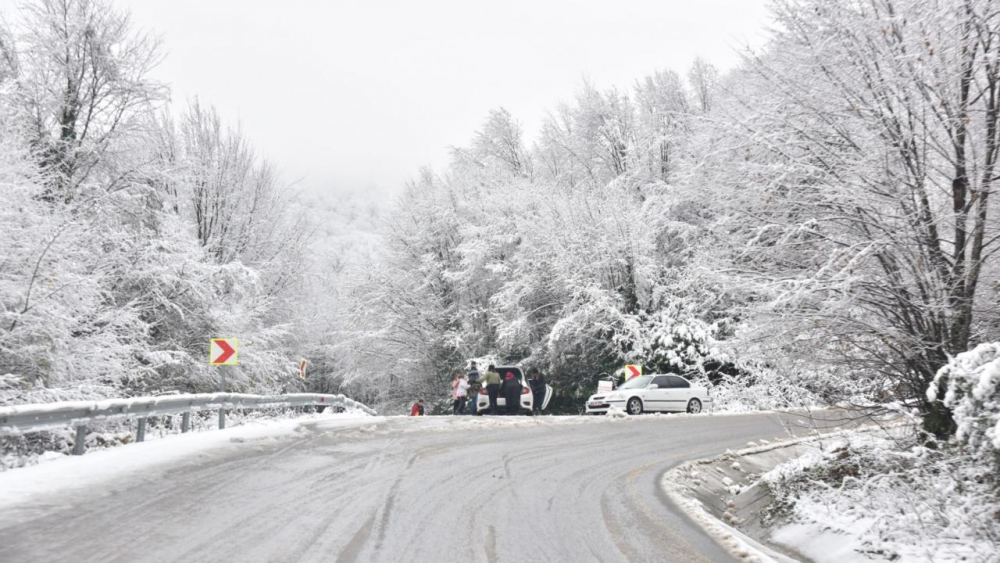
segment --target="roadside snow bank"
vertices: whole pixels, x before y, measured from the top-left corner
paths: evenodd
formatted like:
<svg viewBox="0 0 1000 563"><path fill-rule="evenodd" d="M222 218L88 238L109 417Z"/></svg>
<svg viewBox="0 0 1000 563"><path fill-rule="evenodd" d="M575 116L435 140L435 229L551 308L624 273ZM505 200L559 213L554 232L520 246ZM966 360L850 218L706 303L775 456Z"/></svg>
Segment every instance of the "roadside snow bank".
<svg viewBox="0 0 1000 563"><path fill-rule="evenodd" d="M374 417L360 412L315 414L293 419L259 421L248 423L242 426L207 432L169 435L154 441L130 444L124 447L111 448L94 451L82 456L70 456L53 452L43 453L43 463L0 473L0 509L27 503L41 495L67 492L97 486L136 474L154 467L166 467L195 455L226 446L272 440L309 431L310 428L321 431L339 428L371 425L383 421L383 417Z"/></svg>
<svg viewBox="0 0 1000 563"><path fill-rule="evenodd" d="M808 456L780 465L762 477L775 499L772 509L776 526L770 536L773 542L792 548L818 563L831 563L863 558L870 561L919 562L1000 562L1000 523L997 519L1000 509L996 489L996 476L987 464L978 463L951 450L932 450L915 445L901 446L899 437L852 433L842 440Z"/></svg>
<svg viewBox="0 0 1000 563"><path fill-rule="evenodd" d="M806 556L796 545L786 546L772 541L769 537L775 514L769 479L799 473L823 463L823 450L844 443L850 435L881 430L873 425L860 430L836 430L824 433L814 430L813 435L800 438L775 437L773 441L764 439L747 443L749 447L736 451L729 451L718 457L687 462L665 473L660 485L672 502L680 507L711 536L740 561L792 563ZM845 562L851 557L836 559Z"/></svg>
<svg viewBox="0 0 1000 563"><path fill-rule="evenodd" d="M665 473L661 481L661 487L670 499L684 511L735 558L748 563L797 563L796 559L776 550L737 528L747 524L746 513L759 512L759 507L748 506L761 497L753 482L757 480L753 473L808 452L807 443L819 438L813 437L788 440L776 436L773 442L765 440L748 443L749 447L735 452L729 451L719 457L687 462Z"/></svg>
<svg viewBox="0 0 1000 563"><path fill-rule="evenodd" d="M36 465L52 459L58 459L61 454L70 455L76 439L75 428L69 425L33 432L0 436L0 472ZM136 442L139 418L115 418L88 423L85 443L87 452L130 445ZM312 407L302 408L276 406L251 409L234 408L227 411L226 426L233 427L279 420L300 420L315 413ZM181 434L182 414L147 416L145 442ZM203 410L191 412L189 433L214 432L218 430L218 411ZM79 404L97 406L97 402L79 402ZM67 403L61 403L59 407L65 407ZM176 396L164 395L168 399Z"/></svg>

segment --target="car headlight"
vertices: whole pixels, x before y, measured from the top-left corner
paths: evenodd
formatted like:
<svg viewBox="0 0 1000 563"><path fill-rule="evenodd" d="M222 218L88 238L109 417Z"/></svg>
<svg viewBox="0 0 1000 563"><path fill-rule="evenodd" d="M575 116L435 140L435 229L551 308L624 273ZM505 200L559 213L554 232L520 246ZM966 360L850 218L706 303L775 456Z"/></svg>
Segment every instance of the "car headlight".
<svg viewBox="0 0 1000 563"><path fill-rule="evenodd" d="M614 393L609 395L608 395L606 399L609 400L617 400L623 398L623 394Z"/></svg>

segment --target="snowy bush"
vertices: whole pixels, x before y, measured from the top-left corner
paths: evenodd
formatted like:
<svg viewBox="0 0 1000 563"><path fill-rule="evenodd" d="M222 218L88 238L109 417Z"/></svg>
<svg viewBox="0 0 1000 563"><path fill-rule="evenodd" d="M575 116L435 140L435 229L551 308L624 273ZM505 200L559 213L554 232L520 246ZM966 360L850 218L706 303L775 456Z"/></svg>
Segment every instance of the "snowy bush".
<svg viewBox="0 0 1000 563"><path fill-rule="evenodd" d="M614 334L613 340L619 347L619 355L624 362L644 364L659 371L676 371L682 373L693 371L703 372L705 363L711 360L724 361L728 359L718 350L715 338L718 333L718 326L696 318L692 311L682 312L679 307L673 306L652 314L644 312L626 318L621 329Z"/></svg>
<svg viewBox="0 0 1000 563"><path fill-rule="evenodd" d="M775 499L767 510L766 523L772 526L771 540L792 547L820 563L859 560L913 562L993 562L1000 546L1000 523L996 517L1000 508L995 492L996 476L991 466L951 448L931 450L901 436L857 434L825 443L824 448L780 465L761 477Z"/></svg>
<svg viewBox="0 0 1000 563"><path fill-rule="evenodd" d="M710 388L713 402L713 410L717 412L743 412L766 411L816 406L823 404L823 400L803 387L793 384L771 374L758 382L749 377L740 378L725 376Z"/></svg>
<svg viewBox="0 0 1000 563"><path fill-rule="evenodd" d="M981 344L969 351L956 356L944 367L939 370L927 391L928 401L936 401L943 394L942 404L951 410L957 427L955 440L971 448L974 454L993 458L1000 463L1000 342Z"/></svg>

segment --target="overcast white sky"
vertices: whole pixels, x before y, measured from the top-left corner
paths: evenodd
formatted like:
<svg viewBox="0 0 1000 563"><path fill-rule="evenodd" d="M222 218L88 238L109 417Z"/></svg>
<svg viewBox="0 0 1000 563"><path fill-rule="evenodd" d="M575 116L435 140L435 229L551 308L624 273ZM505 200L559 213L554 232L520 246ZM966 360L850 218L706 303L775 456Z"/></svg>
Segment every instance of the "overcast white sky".
<svg viewBox="0 0 1000 563"><path fill-rule="evenodd" d="M635 80L657 69L670 68L684 72L698 54L724 69L736 63L735 49L744 43L759 44L767 21L766 0L646 0L584 1L515 0L115 0L132 12L135 25L161 33L169 55L155 76L172 85L175 104L194 96L216 105L226 118L239 119L260 150L278 165L287 180L299 180L311 191L394 190L426 164L440 169L448 162L448 147L466 144L492 108L505 107L533 134L545 110L571 97L585 75L599 87L630 87ZM9 13L17 0L0 0L0 8Z"/></svg>

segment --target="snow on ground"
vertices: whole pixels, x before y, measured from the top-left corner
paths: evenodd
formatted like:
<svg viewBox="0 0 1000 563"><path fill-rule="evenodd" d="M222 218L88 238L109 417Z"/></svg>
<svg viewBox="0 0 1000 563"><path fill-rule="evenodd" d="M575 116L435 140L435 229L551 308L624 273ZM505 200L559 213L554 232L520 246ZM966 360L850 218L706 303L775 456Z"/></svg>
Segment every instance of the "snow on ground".
<svg viewBox="0 0 1000 563"><path fill-rule="evenodd" d="M703 417L720 415L650 414L638 416L499 416L463 417L441 416L411 417L403 416L373 417L360 412L326 413L307 415L289 419L268 419L248 421L240 426L182 434L149 435L147 442L126 444L116 447L90 450L84 456L72 456L54 452L42 453L37 464L0 472L0 508L28 502L39 494L73 490L92 486L103 480L135 475L146 469L179 462L187 458L236 444L276 440L313 430L320 431L342 429L377 435L391 433L440 432L475 432L479 430L586 424L626 424L672 417ZM407 425L386 429L382 423L390 419L410 419Z"/></svg>
<svg viewBox="0 0 1000 563"><path fill-rule="evenodd" d="M182 434L150 435L148 441L89 451L84 456L72 456L54 452L43 453L38 464L0 472L0 507L26 503L38 495L55 491L68 491L92 486L100 481L133 475L151 467L174 463L205 452L232 445L276 440L313 430L351 429L377 435L391 431L379 428L388 419L412 419L404 428L394 427L392 433L433 432L464 432L500 428L515 428L532 426L598 423L611 419L600 417L554 417L495 416L472 417L431 416L414 418L404 416L373 417L359 411L336 414L327 412L288 419L268 419L249 421L242 425L224 429ZM634 417L623 420L638 420Z"/></svg>
<svg viewBox="0 0 1000 563"><path fill-rule="evenodd" d="M784 433L791 416L758 415L734 417L652 415L616 420L603 417L390 417L379 423L279 439L229 445L174 463L66 495L46 495L26 507L0 508L0 544L7 559L22 561L98 560L110 553L126 561L222 560L369 561L420 561L587 561L728 560L725 551L659 497L656 486L664 470L678 463ZM130 533L135 518L143 533ZM461 530L463 541L454 542L454 530ZM611 447L616 455L599 455Z"/></svg>
<svg viewBox="0 0 1000 563"><path fill-rule="evenodd" d="M788 455L794 456L786 463L778 466L788 468L787 472L771 471L776 475L783 475L815 465L819 456L814 456L813 444L837 439L851 431L841 429L823 433L813 429L809 436L796 438L776 436L774 442L764 439L747 442L747 447L736 451L728 450L719 457L688 461L666 472L660 480L660 486L667 496L735 558L746 563L793 563L797 561L765 544L757 527L745 531L738 528L747 522L740 516L759 518L753 506L762 498L756 484L762 467L773 467L774 459L789 459ZM750 498L739 498L744 493ZM797 452L806 452L798 457Z"/></svg>
<svg viewBox="0 0 1000 563"><path fill-rule="evenodd" d="M361 411L341 413L325 413L309 415L293 419L282 419L250 422L241 426L212 431L169 435L156 440L93 451L81 456L69 456L54 452L43 454L43 463L0 473L0 508L27 503L38 495L59 491L70 491L93 486L101 482L135 474L151 467L177 462L200 453L236 444L276 440L307 431L309 427L319 430L368 426L384 421L384 417L373 417Z"/></svg>
<svg viewBox="0 0 1000 563"><path fill-rule="evenodd" d="M784 522L772 531L771 538L775 543L789 547L819 563L837 563L853 560L910 563L973 562L977 563L1000 562L1000 525L996 522L1000 511L989 467L979 465L949 449L931 450L918 446L901 447L899 437L871 433L849 435L805 456L788 461L762 476L785 513Z"/></svg>

